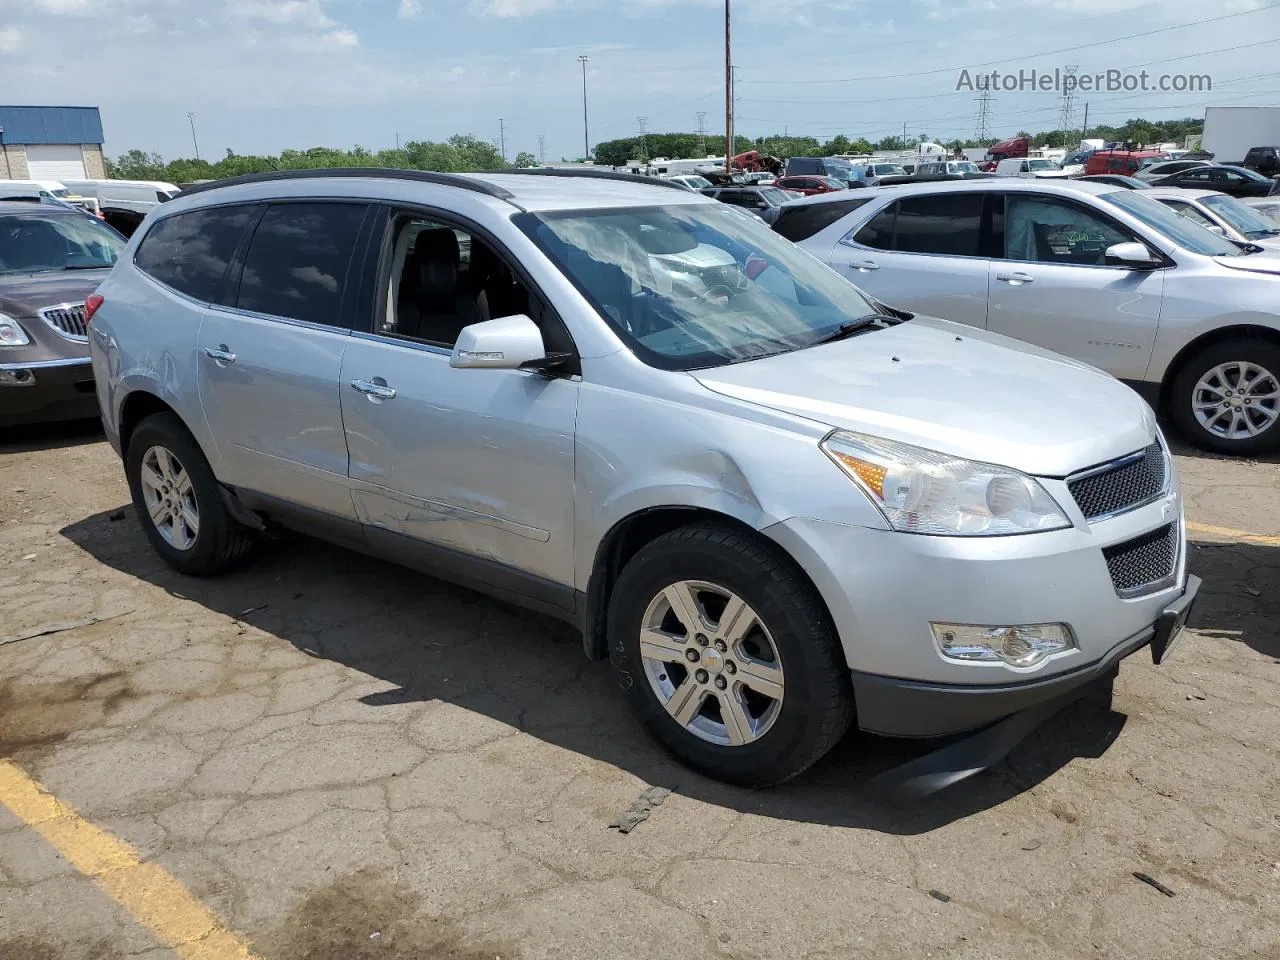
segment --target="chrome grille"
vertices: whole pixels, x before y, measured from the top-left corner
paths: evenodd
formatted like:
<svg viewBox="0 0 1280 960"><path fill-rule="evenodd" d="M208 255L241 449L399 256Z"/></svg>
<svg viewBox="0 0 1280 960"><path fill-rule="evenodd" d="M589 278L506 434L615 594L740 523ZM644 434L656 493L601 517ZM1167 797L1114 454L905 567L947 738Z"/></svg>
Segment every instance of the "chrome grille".
<svg viewBox="0 0 1280 960"><path fill-rule="evenodd" d="M1086 519L1091 520L1121 512L1155 499L1165 491L1167 482L1167 467L1165 454L1158 442L1142 451L1067 479L1068 488Z"/></svg>
<svg viewBox="0 0 1280 960"><path fill-rule="evenodd" d="M85 307L81 302L71 304L62 304L41 310L40 315L44 321L68 339L87 343L87 327L85 321Z"/></svg>
<svg viewBox="0 0 1280 960"><path fill-rule="evenodd" d="M1149 591L1174 575L1178 556L1178 524L1171 523L1141 536L1103 549L1103 554L1117 594L1125 597Z"/></svg>

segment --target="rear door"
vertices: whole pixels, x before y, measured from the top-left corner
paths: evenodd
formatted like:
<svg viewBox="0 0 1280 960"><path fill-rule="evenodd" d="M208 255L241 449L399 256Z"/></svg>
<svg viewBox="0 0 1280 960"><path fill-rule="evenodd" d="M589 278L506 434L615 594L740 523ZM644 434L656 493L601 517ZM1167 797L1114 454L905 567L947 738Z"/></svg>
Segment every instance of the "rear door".
<svg viewBox="0 0 1280 960"><path fill-rule="evenodd" d="M988 329L1085 361L1123 379L1142 380L1147 369L1159 321L1165 269L1143 271L1105 265L1104 252L1109 245L1143 239L1101 211L1056 195L1019 192L1008 194L1004 216L996 223L1003 238L1004 258L991 260Z"/></svg>
<svg viewBox="0 0 1280 960"><path fill-rule="evenodd" d="M220 303L210 306L202 321L198 344L199 388L204 414L224 460L234 467L226 482L301 507L344 518L354 517L347 477L347 450L338 395L341 363L360 298L350 279L369 206L360 202L309 200L273 203L266 206L241 259L241 269Z"/></svg>
<svg viewBox="0 0 1280 960"><path fill-rule="evenodd" d="M860 228L850 232L834 246L830 264L867 293L889 305L979 327L986 327L989 273L984 226L987 193L972 191L910 196L894 202Z"/></svg>

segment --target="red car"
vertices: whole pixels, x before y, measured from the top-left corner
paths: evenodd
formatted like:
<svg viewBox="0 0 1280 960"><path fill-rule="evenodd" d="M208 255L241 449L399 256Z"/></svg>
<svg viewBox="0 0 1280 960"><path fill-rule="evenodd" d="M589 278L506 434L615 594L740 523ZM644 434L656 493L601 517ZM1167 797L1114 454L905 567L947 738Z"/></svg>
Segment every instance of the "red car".
<svg viewBox="0 0 1280 960"><path fill-rule="evenodd" d="M808 196L838 191L848 189L848 185L843 181L834 178L813 176L791 176L778 179L774 185L778 188L802 194Z"/></svg>
<svg viewBox="0 0 1280 960"><path fill-rule="evenodd" d="M1117 174L1131 176L1142 167L1143 161L1163 159L1168 156L1161 151L1149 150L1119 150L1100 150L1090 155L1083 175Z"/></svg>

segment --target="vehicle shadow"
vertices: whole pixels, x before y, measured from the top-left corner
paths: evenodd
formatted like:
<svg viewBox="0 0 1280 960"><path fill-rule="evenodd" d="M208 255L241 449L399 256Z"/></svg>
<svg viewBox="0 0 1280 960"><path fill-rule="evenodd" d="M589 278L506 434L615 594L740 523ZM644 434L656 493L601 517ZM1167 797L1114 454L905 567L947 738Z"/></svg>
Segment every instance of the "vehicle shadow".
<svg viewBox="0 0 1280 960"><path fill-rule="evenodd" d="M16 426L0 430L0 454L50 450L102 441L105 437L100 419L84 419L64 422Z"/></svg>
<svg viewBox="0 0 1280 960"><path fill-rule="evenodd" d="M996 767L921 801L906 803L876 785L874 777L940 746L938 742L888 740L853 732L807 774L777 789L751 790L728 786L693 773L662 751L633 719L608 664L586 661L578 633L565 625L404 569L304 538L265 545L250 568L212 581L188 578L169 569L150 548L130 508L128 523L110 523L110 510L70 524L60 532L104 564L277 637L313 657L334 661L394 685L394 689L361 699L371 710L387 704L440 699L483 714L545 741L624 769L638 778L723 807L786 820L868 828L891 834L919 834L997 805L1038 784L1075 758L1100 756L1117 737L1127 718L1110 710L1110 686L1098 688L1037 730Z"/></svg>
<svg viewBox="0 0 1280 960"><path fill-rule="evenodd" d="M1280 547L1254 543L1189 540L1189 570L1204 581L1195 607L1189 621L1191 627L1215 637L1239 641L1261 654L1280 662Z"/></svg>

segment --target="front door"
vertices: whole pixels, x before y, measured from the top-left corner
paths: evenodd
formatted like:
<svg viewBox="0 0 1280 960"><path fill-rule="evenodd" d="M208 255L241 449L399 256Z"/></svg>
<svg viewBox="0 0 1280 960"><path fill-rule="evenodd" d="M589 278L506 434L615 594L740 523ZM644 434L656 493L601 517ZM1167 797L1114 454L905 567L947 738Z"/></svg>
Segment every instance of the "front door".
<svg viewBox="0 0 1280 960"><path fill-rule="evenodd" d="M1104 265L1104 251L1109 245L1141 239L1101 212L1055 196L1026 193L1009 193L1003 225L1005 258L991 260L988 328L1092 364L1122 379L1141 380L1145 375L1157 332L1164 281L1164 270L1138 270Z"/></svg>
<svg viewBox="0 0 1280 960"><path fill-rule="evenodd" d="M864 291L889 306L951 320L980 328L987 324L988 262L982 243L985 193L969 192L907 197L887 207L865 224L835 244L830 255L830 265Z"/></svg>
<svg viewBox="0 0 1280 960"><path fill-rule="evenodd" d="M348 520L354 515L347 482L347 450L338 398L342 356L350 339L352 298L347 286L348 270L368 206L360 203L309 201L271 204L249 242L237 287L203 315L198 342L199 388L202 406L225 467L221 479L234 486Z"/></svg>
<svg viewBox="0 0 1280 960"><path fill-rule="evenodd" d="M388 254L379 282L380 302L372 333L354 335L341 361L341 401L355 505L370 540L407 563L430 566L461 581L474 580L572 610L574 443L579 382L523 371L452 368L448 359L461 328L474 322L525 313L541 325L548 350L559 351L567 334L539 296L528 288L486 240L461 227L407 212L390 218L385 246Z"/></svg>

